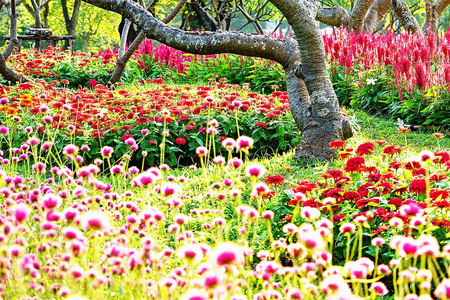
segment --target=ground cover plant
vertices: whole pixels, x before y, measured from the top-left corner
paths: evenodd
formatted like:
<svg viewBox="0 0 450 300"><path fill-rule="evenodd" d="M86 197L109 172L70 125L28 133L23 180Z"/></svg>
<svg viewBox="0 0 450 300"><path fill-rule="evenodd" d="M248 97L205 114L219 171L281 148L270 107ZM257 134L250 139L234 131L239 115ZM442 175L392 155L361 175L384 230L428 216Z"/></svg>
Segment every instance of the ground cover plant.
<svg viewBox="0 0 450 300"><path fill-rule="evenodd" d="M218 146L226 138L237 138L242 135L252 137L259 156L287 151L299 143L298 129L293 122L289 110L287 92L276 91L269 95L261 95L235 85L217 83L209 86L184 86L178 87L165 85L160 78L134 88L119 89L111 90L103 85L96 84L95 79L91 79L92 88L75 91L54 88L68 84L65 80L52 82L53 85L41 81L44 87L27 83L12 87L0 88L0 97L3 97L0 106L1 122L9 127L12 133L8 142L1 145L4 152L10 147L19 149L30 131L41 139L50 137L59 150L68 142L91 148L92 152L84 152L83 159L88 163L94 160L92 153L98 153L103 145L113 147L115 151L111 159L113 163L127 153L133 163L138 162L147 166L163 163L167 163L171 166L191 164L198 160L195 150L198 146L210 144L213 154L226 156L226 152Z"/></svg>
<svg viewBox="0 0 450 300"><path fill-rule="evenodd" d="M3 206L0 217L2 297L63 298L73 296L109 298L195 299L290 299L399 297L413 299L447 298L449 250L448 198L449 154L445 151L450 141L444 134L427 132L430 151L412 152L405 148L417 147L416 134L390 124L384 125L388 130L378 132L376 127L384 122L361 113L349 112L353 119L367 127L374 121L372 131L364 130L353 140L346 143L337 140L329 146L340 148L340 159L332 163L305 167L292 163L293 152L267 159L249 159L258 148L257 134L243 134L211 143L214 129L224 130L226 121L242 124L248 113L257 116L260 123L267 124L287 115L281 110L284 93L262 96L233 86L189 87L171 87L158 83L147 87L147 94L138 88L111 90L102 85L70 93L42 83L40 88L29 85L2 88L0 137L1 145L0 198ZM181 112L203 108L207 134L194 130L201 142L193 150L197 158L190 167L170 168L166 163L171 159L160 155L151 168L131 158L151 135L164 146L176 138L165 133L177 119L176 106L179 100L193 102ZM135 129L139 137L129 137L118 128L115 147L105 138L93 138L94 132L107 132L108 121L129 117L136 127L136 116L121 110L132 109L145 98L149 98L149 105L166 104L155 117L175 119L171 123L160 120ZM100 113L113 112L99 127ZM243 111L220 109L240 104ZM280 106L263 107L269 101L279 101ZM257 125L254 117L252 130L265 129ZM272 119L270 114L279 111L279 118ZM367 141L366 135L379 140ZM85 109L95 110L85 115Z"/></svg>
<svg viewBox="0 0 450 300"><path fill-rule="evenodd" d="M398 116L409 124L443 126L449 123L448 112L448 89L450 69L449 57L450 41L450 34L446 33L441 36L438 44L433 35L427 36L405 33L400 34L390 33L379 35L352 32L342 29L323 37L332 81L341 104L368 111ZM122 79L125 82L137 81L143 78L164 78L167 82L180 83L207 83L227 77L229 83L249 82L251 88L258 92L271 93L277 90L285 90L285 76L281 66L271 61L226 54L205 56L188 54L178 50L147 40L134 55L129 64ZM94 79L99 83L106 84L114 68L114 63L117 58L117 50L111 49L100 51L95 55L88 55L79 52L72 57L58 49L49 48L42 54L30 50L11 56L10 62L16 70L34 78L43 78L51 82L55 77L66 82L67 87L89 86L89 80Z"/></svg>

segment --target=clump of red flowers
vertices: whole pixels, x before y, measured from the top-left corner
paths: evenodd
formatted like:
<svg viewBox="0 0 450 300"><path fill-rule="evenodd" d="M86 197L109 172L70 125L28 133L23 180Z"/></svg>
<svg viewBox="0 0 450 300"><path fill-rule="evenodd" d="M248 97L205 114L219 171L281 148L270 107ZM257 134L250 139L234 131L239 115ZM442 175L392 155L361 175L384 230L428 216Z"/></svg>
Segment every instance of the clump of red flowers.
<svg viewBox="0 0 450 300"><path fill-rule="evenodd" d="M283 176L279 175L273 175L268 177L267 177L265 181L268 185L282 185L284 182L285 178Z"/></svg>

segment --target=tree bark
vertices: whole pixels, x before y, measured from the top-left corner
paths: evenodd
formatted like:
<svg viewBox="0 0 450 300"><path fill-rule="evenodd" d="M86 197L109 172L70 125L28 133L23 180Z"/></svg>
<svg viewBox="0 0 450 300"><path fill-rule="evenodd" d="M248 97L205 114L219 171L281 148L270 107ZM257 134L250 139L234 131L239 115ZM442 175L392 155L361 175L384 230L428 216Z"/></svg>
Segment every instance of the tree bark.
<svg viewBox="0 0 450 300"><path fill-rule="evenodd" d="M3 77L3 78L12 83L20 83L30 81L28 78L18 75L15 71L8 67L6 61L12 53L14 49L18 44L17 33L17 28L18 16L16 12L15 6L15 0L12 0L10 4L5 4L9 7L8 12L10 12L10 40L7 46L4 51L0 53L0 73Z"/></svg>
<svg viewBox="0 0 450 300"><path fill-rule="evenodd" d="M317 20L325 24L338 27L342 25L347 26L349 22L350 18L350 17L345 9L339 6L334 6L330 7L319 7L317 11L316 20Z"/></svg>
<svg viewBox="0 0 450 300"><path fill-rule="evenodd" d="M374 0L357 0L352 10L350 18L349 27L356 31L360 31L363 25L366 15L372 4Z"/></svg>
<svg viewBox="0 0 450 300"><path fill-rule="evenodd" d="M390 9L392 5L391 0L374 0L374 1L368 11L364 22L363 29L364 31L373 32L377 27L384 17L388 12Z"/></svg>
<svg viewBox="0 0 450 300"><path fill-rule="evenodd" d="M330 141L339 140L344 140L352 136L352 130L348 119L341 114L337 98L327 71L323 41L315 17L317 13L317 6L313 0L298 1L282 0L270 0L274 5L282 12L294 30L296 36L295 47L289 42L266 36L245 34L233 32L187 32L167 26L155 18L143 8L128 0L117 1L113 0L83 0L89 3L121 14L143 29L147 38L155 39L174 48L187 52L198 54L208 54L229 53L266 58L278 62L287 70L289 91L292 96L291 103L293 110L294 118L302 131L301 145L297 150L296 157L330 160L337 156L337 151L329 148ZM298 47L304 68L299 68L299 63L292 51ZM302 87L302 82L292 76L303 77L306 90Z"/></svg>
<svg viewBox="0 0 450 300"><path fill-rule="evenodd" d="M406 1L407 0L392 0L392 7L396 13L399 21L404 28L414 33L419 32L421 31L420 27L417 21L413 15L412 14Z"/></svg>
<svg viewBox="0 0 450 300"><path fill-rule="evenodd" d="M74 5L74 7L71 16L69 16L68 6L67 4L67 0L61 0L61 3L63 14L66 30L69 36L70 35L75 35L76 29L78 23L79 15L81 4L81 0L75 0Z"/></svg>
<svg viewBox="0 0 450 300"><path fill-rule="evenodd" d="M311 104L311 118L313 121L310 126L306 126L302 132L301 144L297 150L295 157L299 158L329 160L337 157L337 150L329 148L330 142L337 140L345 140L352 136L352 130L348 119L341 114L338 101L328 74L326 63L326 56L322 38L315 17L317 14L317 7L314 0L297 1L271 0L272 3L281 11L288 21L295 33L302 60L302 66L304 77L304 81L309 95Z"/></svg>

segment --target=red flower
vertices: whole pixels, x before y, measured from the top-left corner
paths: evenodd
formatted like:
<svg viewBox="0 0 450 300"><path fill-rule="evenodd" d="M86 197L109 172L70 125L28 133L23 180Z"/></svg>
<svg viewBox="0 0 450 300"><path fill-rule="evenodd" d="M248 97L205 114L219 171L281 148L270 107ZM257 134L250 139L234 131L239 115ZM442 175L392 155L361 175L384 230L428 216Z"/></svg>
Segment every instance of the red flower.
<svg viewBox="0 0 450 300"><path fill-rule="evenodd" d="M128 133L124 134L122 137L122 141L126 141L128 138L132 138L133 137L132 134Z"/></svg>
<svg viewBox="0 0 450 300"><path fill-rule="evenodd" d="M179 137L175 139L175 143L179 145L185 145L186 143L186 139L183 137Z"/></svg>
<svg viewBox="0 0 450 300"><path fill-rule="evenodd" d="M279 185L283 184L283 183L285 179L280 175L274 175L266 178L265 182L269 185Z"/></svg>
<svg viewBox="0 0 450 300"><path fill-rule="evenodd" d="M344 169L346 172L350 172L352 173L357 172L361 172L361 168L363 167L365 163L365 159L362 157L359 156L355 157L349 158Z"/></svg>
<svg viewBox="0 0 450 300"><path fill-rule="evenodd" d="M267 127L265 123L261 122L258 123L257 124L256 122L255 127L260 127L266 130L267 130Z"/></svg>
<svg viewBox="0 0 450 300"><path fill-rule="evenodd" d="M426 194L427 187L426 180L424 179L415 179L414 181L413 179L409 187L409 191L412 193L419 194Z"/></svg>
<svg viewBox="0 0 450 300"><path fill-rule="evenodd" d="M94 79L90 79L89 82L89 84L92 88L96 86L97 85L97 81Z"/></svg>
<svg viewBox="0 0 450 300"><path fill-rule="evenodd" d="M383 152L386 154L391 155L397 154L398 153L402 151L403 149L404 148L394 145L390 146L389 146L385 148Z"/></svg>
<svg viewBox="0 0 450 300"><path fill-rule="evenodd" d="M374 144L369 142L366 143L362 143L364 144L359 145L356 151L356 154L360 156L365 155L367 155L374 151Z"/></svg>
<svg viewBox="0 0 450 300"><path fill-rule="evenodd" d="M148 142L150 145L154 145L157 143L152 140L148 140Z"/></svg>
<svg viewBox="0 0 450 300"><path fill-rule="evenodd" d="M336 140L338 141L334 141L330 142L330 149L337 148L343 148L345 145L345 141Z"/></svg>

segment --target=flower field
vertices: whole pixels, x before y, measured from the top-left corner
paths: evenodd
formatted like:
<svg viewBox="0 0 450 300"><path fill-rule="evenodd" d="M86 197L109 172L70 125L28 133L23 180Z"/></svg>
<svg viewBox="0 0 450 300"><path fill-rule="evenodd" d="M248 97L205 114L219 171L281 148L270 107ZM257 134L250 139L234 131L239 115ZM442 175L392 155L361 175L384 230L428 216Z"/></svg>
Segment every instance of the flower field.
<svg viewBox="0 0 450 300"><path fill-rule="evenodd" d="M298 135L289 113L285 91L263 96L238 86L219 82L210 86L167 86L159 79L143 85L110 89L91 80L91 89L71 90L57 89L58 83L25 84L1 89L0 162L1 238L0 269L2 297L50 299L78 298L222 299L368 299L397 296L401 299L447 299L450 295L449 265L450 254L448 210L450 205L450 157L447 151L412 153L404 147L388 144L384 141L344 142L336 141L329 145L340 150L340 160L305 169L293 163L290 149ZM265 145L277 145L280 154L265 160L261 151ZM438 146L444 135L434 134Z"/></svg>
<svg viewBox="0 0 450 300"><path fill-rule="evenodd" d="M254 154L261 156L286 151L299 144L298 130L290 114L287 93L278 91L268 95L261 95L235 85L217 83L213 86L183 87L166 86L160 79L150 80L151 86L141 85L135 88L110 90L106 87L91 81L93 88L74 91L53 88L60 83L48 84L41 80L42 87L29 84L0 88L0 122L9 127L11 134L3 144L5 152L7 146L18 149L31 134L41 139L48 138L60 149L67 143L75 143L90 148L91 152L83 152L82 159L86 162L93 162L93 153L98 153L103 145L114 147L113 162L127 154L132 162L152 166L164 162L171 166L182 165L189 165L199 160L194 150L208 142L217 145L228 137L236 139L240 135L252 136L256 147L260 150ZM217 155L226 153L217 146ZM208 124L215 119L221 126Z"/></svg>
<svg viewBox="0 0 450 300"><path fill-rule="evenodd" d="M343 29L323 37L332 79L340 104L368 111L387 114L399 117L409 124L448 127L450 67L450 34L446 33L439 37L439 44L433 36L426 37L405 33L401 34L389 33L378 35L349 32ZM201 56L188 54L148 40L140 46L128 64L122 79L125 83L136 82L143 78L162 78L175 84L208 84L220 78L228 78L228 83L237 84L248 82L251 89L264 94L286 89L283 70L279 65L267 60L257 59L228 54ZM59 49L49 48L42 53L30 50L11 56L10 62L14 69L30 77L44 79L50 83L56 78L60 87L88 87L89 79L94 79L99 83L106 84L113 70L117 55L117 49L108 49L91 56L77 51L73 57Z"/></svg>
<svg viewBox="0 0 450 300"><path fill-rule="evenodd" d="M15 69L37 81L13 86L0 85L0 293L6 299L180 299L186 300L221 299L450 299L450 167L449 136L436 132L410 132L409 127L378 119L369 124L362 113L352 110L347 111L356 129L361 121L367 125L349 141L333 141L329 147L339 149L339 158L333 162L312 164L293 160L293 148L299 144L300 133L289 110L288 94L284 92L280 67L270 62L231 55L194 56L146 40L128 64L122 83L111 87L105 85L114 67L117 51L107 50L92 56L78 52L70 56L58 49L48 48L42 53L30 50L12 56L9 62ZM408 34L375 36L340 30L324 39L336 92L342 104L401 117L406 123L447 126L450 34L443 35L438 46L433 40ZM264 66L266 71L257 78L255 71Z"/></svg>

